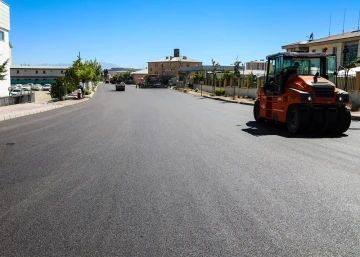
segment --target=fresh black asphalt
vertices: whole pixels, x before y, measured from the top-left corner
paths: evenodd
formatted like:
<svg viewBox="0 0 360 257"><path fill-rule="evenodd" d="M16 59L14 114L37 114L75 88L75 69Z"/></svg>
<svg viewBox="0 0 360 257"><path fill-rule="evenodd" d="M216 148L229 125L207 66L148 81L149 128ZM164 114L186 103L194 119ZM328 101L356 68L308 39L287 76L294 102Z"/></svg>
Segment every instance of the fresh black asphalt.
<svg viewBox="0 0 360 257"><path fill-rule="evenodd" d="M128 85L125 92L116 92L113 85L101 84L93 98L87 102L25 117L0 122L0 256L165 256L360 256L360 122L353 121L350 130L341 137L294 136L287 133L284 126L273 124L258 125L253 122L252 107L206 99L169 89L138 89Z"/></svg>

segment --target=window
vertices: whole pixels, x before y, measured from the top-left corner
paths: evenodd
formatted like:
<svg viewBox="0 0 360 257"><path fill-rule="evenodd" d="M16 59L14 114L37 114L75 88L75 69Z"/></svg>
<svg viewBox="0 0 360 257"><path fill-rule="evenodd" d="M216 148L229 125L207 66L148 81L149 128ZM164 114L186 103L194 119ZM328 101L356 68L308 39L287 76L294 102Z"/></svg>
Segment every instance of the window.
<svg viewBox="0 0 360 257"><path fill-rule="evenodd" d="M308 52L309 52L309 47L299 47L299 51Z"/></svg>
<svg viewBox="0 0 360 257"><path fill-rule="evenodd" d="M5 41L5 36L4 32L0 30L0 41Z"/></svg>
<svg viewBox="0 0 360 257"><path fill-rule="evenodd" d="M357 41L353 42L346 42L344 48L343 52L344 56L343 61L343 66L347 66L349 64L357 58L359 43L360 42Z"/></svg>
<svg viewBox="0 0 360 257"><path fill-rule="evenodd" d="M275 71L276 65L275 67L276 63L275 65L275 59L271 59L270 62L269 77L267 78L269 83L271 81L269 80L274 80L275 78L275 73L276 75Z"/></svg>
<svg viewBox="0 0 360 257"><path fill-rule="evenodd" d="M152 68L150 68L150 71L152 71Z"/></svg>
<svg viewBox="0 0 360 257"><path fill-rule="evenodd" d="M17 70L17 74L19 74L19 70Z"/></svg>
<svg viewBox="0 0 360 257"><path fill-rule="evenodd" d="M47 71L43 71L43 74L47 73L45 72Z"/></svg>
<svg viewBox="0 0 360 257"><path fill-rule="evenodd" d="M61 74L63 74L63 71L61 71Z"/></svg>
<svg viewBox="0 0 360 257"><path fill-rule="evenodd" d="M337 47L333 47L333 51L332 52L333 54L337 54Z"/></svg>
<svg viewBox="0 0 360 257"><path fill-rule="evenodd" d="M38 74L38 71L36 71L36 74Z"/></svg>
<svg viewBox="0 0 360 257"><path fill-rule="evenodd" d="M313 49L312 52L315 53L316 51L316 49Z"/></svg>

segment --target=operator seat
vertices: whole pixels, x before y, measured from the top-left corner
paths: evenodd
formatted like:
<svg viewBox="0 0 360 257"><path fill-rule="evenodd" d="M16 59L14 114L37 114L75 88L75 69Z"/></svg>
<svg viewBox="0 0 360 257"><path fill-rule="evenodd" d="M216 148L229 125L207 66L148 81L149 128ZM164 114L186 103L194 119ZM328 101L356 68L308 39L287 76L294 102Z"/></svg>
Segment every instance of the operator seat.
<svg viewBox="0 0 360 257"><path fill-rule="evenodd" d="M281 71L280 82L280 92L283 93L286 81L287 81L290 75L295 74L297 73L297 69L298 69L300 65L299 62L294 62L294 64L293 66L289 66L283 69L282 73Z"/></svg>

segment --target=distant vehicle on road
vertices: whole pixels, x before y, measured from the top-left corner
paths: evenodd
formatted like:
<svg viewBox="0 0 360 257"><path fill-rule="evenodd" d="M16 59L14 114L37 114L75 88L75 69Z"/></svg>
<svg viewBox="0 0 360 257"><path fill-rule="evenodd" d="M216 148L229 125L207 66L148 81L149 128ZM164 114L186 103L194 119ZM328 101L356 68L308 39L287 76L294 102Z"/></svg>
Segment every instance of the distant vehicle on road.
<svg viewBox="0 0 360 257"><path fill-rule="evenodd" d="M116 91L125 91L125 86L126 86L124 82L116 82L115 89L116 87Z"/></svg>

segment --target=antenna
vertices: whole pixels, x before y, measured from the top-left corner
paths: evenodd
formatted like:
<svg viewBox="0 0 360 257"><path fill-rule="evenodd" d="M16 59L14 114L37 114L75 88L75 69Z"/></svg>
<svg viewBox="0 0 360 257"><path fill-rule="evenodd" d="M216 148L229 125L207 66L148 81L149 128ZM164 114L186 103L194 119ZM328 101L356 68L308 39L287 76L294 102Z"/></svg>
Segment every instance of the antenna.
<svg viewBox="0 0 360 257"><path fill-rule="evenodd" d="M329 31L329 37L330 37L331 23L331 12L330 14L330 18Z"/></svg>
<svg viewBox="0 0 360 257"><path fill-rule="evenodd" d="M343 25L343 32L344 34L344 30L345 18L346 8L344 11Z"/></svg>
<svg viewBox="0 0 360 257"><path fill-rule="evenodd" d="M358 25L358 30L360 30L359 28L360 22L360 10L359 12Z"/></svg>

